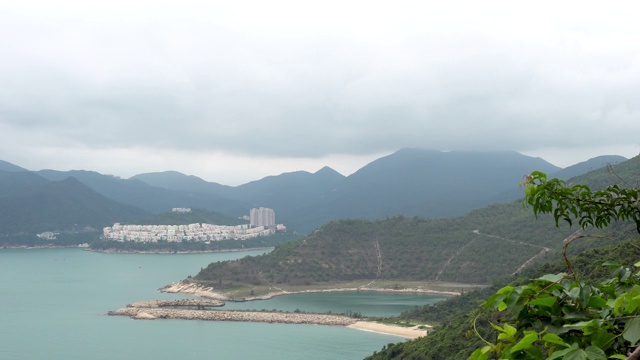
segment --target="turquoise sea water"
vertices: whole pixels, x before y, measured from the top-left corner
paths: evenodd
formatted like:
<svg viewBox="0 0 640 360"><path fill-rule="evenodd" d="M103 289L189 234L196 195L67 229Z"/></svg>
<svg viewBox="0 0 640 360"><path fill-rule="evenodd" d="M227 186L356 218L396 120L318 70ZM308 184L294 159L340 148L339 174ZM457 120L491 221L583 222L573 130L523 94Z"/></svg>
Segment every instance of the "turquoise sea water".
<svg viewBox="0 0 640 360"><path fill-rule="evenodd" d="M138 300L180 298L184 296L158 293L158 288L196 273L210 262L234 259L251 254L256 255L264 252L154 255L144 254L108 254L88 252L77 249L0 250L0 359L135 359L139 360L182 359L360 359L390 342L404 341L398 337L332 326L167 320L137 321L122 317L109 317L104 313ZM349 310L369 315L391 315L424 303L440 300L429 295L358 293L349 293L292 295L263 301L228 304L227 308L242 308L341 312Z"/></svg>

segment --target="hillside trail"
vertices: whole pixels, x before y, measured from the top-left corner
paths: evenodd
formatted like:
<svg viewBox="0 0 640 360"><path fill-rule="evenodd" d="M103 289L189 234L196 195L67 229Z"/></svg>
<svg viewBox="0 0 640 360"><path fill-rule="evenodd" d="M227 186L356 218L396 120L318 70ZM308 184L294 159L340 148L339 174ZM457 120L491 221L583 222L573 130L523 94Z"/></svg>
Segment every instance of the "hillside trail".
<svg viewBox="0 0 640 360"><path fill-rule="evenodd" d="M476 241L478 237L476 237L462 247L457 250L445 263L441 269L438 272L436 276L435 281L439 281L441 276L444 271L456 257L470 245Z"/></svg>
<svg viewBox="0 0 640 360"><path fill-rule="evenodd" d="M522 264L512 275L518 274L521 271L533 262L534 259L538 257L543 255L547 252L551 250L551 249L546 247L542 247L542 251ZM577 236L583 232L579 229L574 232L566 237L562 242L563 244L567 242L568 240Z"/></svg>
<svg viewBox="0 0 640 360"><path fill-rule="evenodd" d="M512 275L517 274L533 262L537 258L545 254L551 250L551 248L546 247L506 238L496 235L488 234L484 234L477 230L473 230L472 233L478 235L466 244L460 248L452 255L438 272L435 280L439 281L442 274L454 259L460 255L467 247L475 242L482 236L488 237L513 243L534 247L540 248L542 250L532 257L527 260L521 265L517 269ZM569 236L569 237L573 236L575 233Z"/></svg>
<svg viewBox="0 0 640 360"><path fill-rule="evenodd" d="M380 277L382 268L382 256L379 244L379 242L376 238L375 244L375 248L378 261L377 271L376 275L376 279Z"/></svg>
<svg viewBox="0 0 640 360"><path fill-rule="evenodd" d="M359 288L365 288L369 287L373 284L379 279L382 272L382 255L378 239L376 239L374 243L374 246L376 253L378 263L377 266L376 279L373 280L366 284L359 286Z"/></svg>

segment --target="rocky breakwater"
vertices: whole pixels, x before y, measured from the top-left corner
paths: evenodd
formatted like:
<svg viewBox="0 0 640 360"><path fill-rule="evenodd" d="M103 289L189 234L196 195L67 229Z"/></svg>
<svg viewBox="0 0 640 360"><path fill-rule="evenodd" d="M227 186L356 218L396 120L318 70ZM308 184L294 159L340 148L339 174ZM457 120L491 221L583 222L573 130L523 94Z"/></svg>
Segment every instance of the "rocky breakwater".
<svg viewBox="0 0 640 360"><path fill-rule="evenodd" d="M345 326L353 324L357 321L347 316L327 314L291 313L246 311L199 310L187 309L180 309L157 307L127 307L113 311L109 311L107 315L114 316L128 316L135 319L172 319L195 320L224 321L256 322L273 323L298 324L313 324L322 325Z"/></svg>
<svg viewBox="0 0 640 360"><path fill-rule="evenodd" d="M202 309L216 307L220 307L225 305L224 301L214 300L183 299L179 299L175 300L153 300L143 301L132 303L127 305L127 307L132 308L162 308L166 307L171 308L193 308Z"/></svg>

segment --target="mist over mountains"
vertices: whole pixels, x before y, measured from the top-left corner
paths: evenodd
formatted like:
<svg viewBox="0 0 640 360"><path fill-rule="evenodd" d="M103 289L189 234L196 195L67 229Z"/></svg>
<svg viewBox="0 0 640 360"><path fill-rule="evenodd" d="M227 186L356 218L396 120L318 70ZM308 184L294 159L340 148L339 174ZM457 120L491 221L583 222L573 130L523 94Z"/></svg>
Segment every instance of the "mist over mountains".
<svg viewBox="0 0 640 360"><path fill-rule="evenodd" d="M0 234L8 234L40 223L57 229L72 226L98 226L121 222L125 223L167 211L174 207L202 208L236 217L246 215L252 207L269 207L275 210L278 222L287 225L290 230L307 233L332 220L346 218L378 219L396 215L420 216L435 218L459 215L496 202L509 202L522 197L518 185L523 175L538 170L565 178L627 159L620 156L598 157L562 170L542 159L523 155L513 151L497 152L446 152L418 149L404 149L376 160L349 176L344 176L327 166L314 173L300 171L271 176L234 187L206 181L198 177L173 171L141 174L125 179L86 170L61 171L53 170L28 171L16 165L0 160ZM41 214L37 218L29 214Z"/></svg>

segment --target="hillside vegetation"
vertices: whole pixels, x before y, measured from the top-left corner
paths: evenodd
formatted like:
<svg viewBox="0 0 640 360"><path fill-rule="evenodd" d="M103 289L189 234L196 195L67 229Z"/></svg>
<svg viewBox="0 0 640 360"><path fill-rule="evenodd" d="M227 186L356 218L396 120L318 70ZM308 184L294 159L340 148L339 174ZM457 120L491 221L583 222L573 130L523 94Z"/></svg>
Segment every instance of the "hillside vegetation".
<svg viewBox="0 0 640 360"><path fill-rule="evenodd" d="M170 211L159 214L155 216L139 220L139 224L146 225L185 225L199 223L234 226L248 223L248 220L244 220L239 218L230 216L214 211L209 211L202 209L191 209L191 211L187 213L183 213Z"/></svg>
<svg viewBox="0 0 640 360"><path fill-rule="evenodd" d="M198 281L225 284L229 287L260 285L309 285L340 281L364 281L383 280L416 281L446 281L485 284L502 275L515 272L528 261L547 252L547 247L558 243L575 230L564 227L557 230L550 221L536 220L530 212L523 210L520 204L513 203L492 206L459 218L434 220L417 218L399 217L376 221L360 220L340 220L324 226L302 240L280 246L268 255L229 262L211 264L194 278ZM528 236L506 237L509 231L525 225L532 230ZM493 224L487 221L488 217L500 220Z"/></svg>
<svg viewBox="0 0 640 360"><path fill-rule="evenodd" d="M97 193L76 179L71 177L60 181L54 181L31 186L16 194L0 198L0 235L16 235L33 234L45 231L80 231L86 228L100 229L115 222L124 222L143 217L148 214L140 209L120 204Z"/></svg>
<svg viewBox="0 0 640 360"><path fill-rule="evenodd" d="M374 281L444 281L483 284L491 284L497 277L513 274L555 252L562 246L562 240L579 230L561 223L558 228L550 215L535 216L530 209L524 209L520 202L496 204L456 218L434 219L395 217L382 220L340 220L325 225L302 240L277 247L272 253L259 257L242 259L232 262L211 264L195 276L194 280L214 284L220 289L230 289L285 285L297 286L320 285L333 282L359 281L363 283ZM614 166L615 173L602 169L571 180L575 183L582 183L597 187L604 184L621 183L626 178L634 178L640 167L639 157ZM603 244L605 240L586 241L575 249ZM618 229L624 234L626 229ZM626 235L617 238L624 239Z"/></svg>
<svg viewBox="0 0 640 360"><path fill-rule="evenodd" d="M428 336L409 341L390 344L365 359L370 360L410 359L417 360L444 360L467 359L475 349L486 345L473 332L474 320L477 331L486 338L492 340L495 335L489 323L499 324L504 318L503 314L480 306L499 288L508 284L515 286L523 284L529 279L537 278L545 274L566 272L566 267L562 261L557 260L545 263L528 272L522 277L508 280L504 279L490 288L467 294L433 305L428 305L403 314L398 318L418 320L438 325L433 333ZM640 248L628 241L617 244L588 249L572 257L572 265L575 271L585 279L595 283L605 279L609 274L609 268L601 265L611 261L630 267L640 259Z"/></svg>
<svg viewBox="0 0 640 360"><path fill-rule="evenodd" d="M623 269L637 267L640 256L640 248L637 244L638 235L637 186L639 158L635 158L612 169L617 178L611 181L611 171L597 171L572 180L569 185L587 183L597 190L616 183L630 191L609 188L600 194L598 200L592 201L588 189L583 187L579 197L561 188L550 199L534 195L538 188L528 193L528 200L536 210L551 213L558 209L558 219L565 219L564 203L576 205L581 209L573 214L581 224L589 224L603 230L589 229L588 233L604 236L611 242L627 240L619 244L595 247L592 238L581 238L569 246L575 250L569 257L570 267L566 261L547 262L533 270L525 269L522 277L515 280L506 278L498 279L492 288L405 313L400 318L413 319L442 324L436 331L428 337L397 344L390 344L366 359L465 359L473 353L475 358L487 358L492 352L501 353L501 358L533 358L531 354L555 353L551 358L560 358L563 354L577 359L596 358L606 359L608 354L627 354L633 351L633 359L639 351L634 351L638 326L636 316L624 316L637 314L637 276ZM522 300L511 302L502 309L517 308L511 312L496 312L497 305L490 308L480 307L487 299L494 299L507 289L514 289L514 294L537 286L544 288L526 294L522 292ZM540 281L542 275L565 273L556 282ZM568 289L567 285L579 292L579 298L557 289ZM479 337L500 343L498 347L487 346ZM514 325L506 331L515 331L510 338L504 332L507 327L506 322ZM529 337L528 343L518 343L523 337ZM576 255L575 248L587 248ZM617 359L627 355L615 355ZM501 287L496 296L492 294Z"/></svg>

